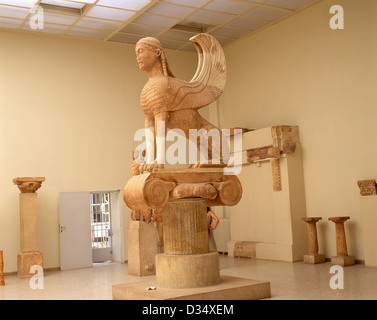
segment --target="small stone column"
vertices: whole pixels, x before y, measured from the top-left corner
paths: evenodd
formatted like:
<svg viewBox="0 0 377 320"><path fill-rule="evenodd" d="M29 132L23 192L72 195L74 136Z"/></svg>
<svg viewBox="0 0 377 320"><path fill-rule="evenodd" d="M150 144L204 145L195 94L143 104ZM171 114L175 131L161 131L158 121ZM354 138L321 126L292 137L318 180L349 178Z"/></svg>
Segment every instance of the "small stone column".
<svg viewBox="0 0 377 320"><path fill-rule="evenodd" d="M343 216L344 217L330 217L329 220L335 223L336 227L336 238L337 256L331 257L331 261L332 265L350 266L355 264L355 260L353 256L348 256L346 240L344 225L344 221L345 223L351 217L347 217Z"/></svg>
<svg viewBox="0 0 377 320"><path fill-rule="evenodd" d="M325 261L325 255L323 254L319 254L318 240L317 235L316 223L323 218L320 217L306 217L301 219L306 222L307 222L308 228L308 254L304 256L304 263L313 264L324 263Z"/></svg>
<svg viewBox="0 0 377 320"><path fill-rule="evenodd" d="M19 196L20 212L20 233L21 251L18 255L18 278L27 278L33 276L30 272L31 266L36 265L42 266L43 260L38 248L38 212L37 195L36 190L40 188L42 183L46 179L43 177L26 177L22 178L17 178L13 179L14 184L17 185L21 192Z"/></svg>
<svg viewBox="0 0 377 320"><path fill-rule="evenodd" d="M3 251L0 251L0 286L4 286L5 284L4 277L3 266L4 268L3 255Z"/></svg>

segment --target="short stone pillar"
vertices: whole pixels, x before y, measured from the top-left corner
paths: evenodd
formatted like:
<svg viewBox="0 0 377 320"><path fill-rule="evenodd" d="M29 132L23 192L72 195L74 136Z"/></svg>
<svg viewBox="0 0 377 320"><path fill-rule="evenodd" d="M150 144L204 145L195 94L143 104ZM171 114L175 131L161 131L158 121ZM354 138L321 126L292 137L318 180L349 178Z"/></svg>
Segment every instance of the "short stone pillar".
<svg viewBox="0 0 377 320"><path fill-rule="evenodd" d="M4 286L5 284L4 277L3 266L4 268L3 255L3 251L0 251L0 286Z"/></svg>
<svg viewBox="0 0 377 320"><path fill-rule="evenodd" d="M19 196L20 214L20 235L21 251L18 255L18 278L26 278L31 277L30 268L34 265L38 265L42 267L43 263L42 255L39 251L38 246L38 207L36 190L40 188L42 183L46 179L43 177L27 177L23 178L17 178L13 179L14 184L17 185L21 192Z"/></svg>
<svg viewBox="0 0 377 320"><path fill-rule="evenodd" d="M207 200L200 198L189 198L169 201L163 208L163 223L164 253L156 255L156 280L159 286L170 288L192 288L215 285L220 282L220 278L219 257L217 251L209 251L209 242L207 212Z"/></svg>
<svg viewBox="0 0 377 320"><path fill-rule="evenodd" d="M350 266L355 264L355 260L353 256L348 256L344 224L350 217L343 216L341 217L330 217L329 220L335 223L336 229L336 238L337 256L335 256L331 257L331 261L332 265Z"/></svg>
<svg viewBox="0 0 377 320"><path fill-rule="evenodd" d="M157 253L157 231L153 222L147 223L143 221L130 221L127 231L128 249L128 273L133 275L142 276L155 274L155 257Z"/></svg>
<svg viewBox="0 0 377 320"><path fill-rule="evenodd" d="M325 255L323 254L319 254L318 240L317 235L316 223L323 218L320 217L306 217L301 219L306 222L308 227L308 254L304 256L304 263L313 264L324 263L325 261Z"/></svg>

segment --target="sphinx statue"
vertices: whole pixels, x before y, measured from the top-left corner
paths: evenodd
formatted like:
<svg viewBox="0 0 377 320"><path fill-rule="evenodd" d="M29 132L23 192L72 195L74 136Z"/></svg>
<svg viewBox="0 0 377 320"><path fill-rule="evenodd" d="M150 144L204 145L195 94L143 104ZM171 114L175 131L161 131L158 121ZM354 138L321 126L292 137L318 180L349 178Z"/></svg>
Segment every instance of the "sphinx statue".
<svg viewBox="0 0 377 320"><path fill-rule="evenodd" d="M132 175L123 190L123 198L126 204L132 211L132 219L147 222L156 222L158 231L158 247L161 252L155 256L156 283L161 287L170 288L191 288L216 285L220 282L220 274L218 253L209 242L212 215L206 209L213 206L235 206L242 198L242 185L235 174L227 174L225 166L227 153L222 154L226 147L226 139L215 126L203 118L197 111L217 100L224 90L226 79L226 65L223 51L217 40L210 35L203 33L190 38L198 51L198 66L196 72L190 81L179 80L173 75L160 42L155 38L147 37L138 41L135 48L137 60L140 69L148 73L148 81L142 90L140 100L145 120L145 156L141 147L133 153L131 169ZM165 142L167 130L173 130L195 144L200 153L200 160L190 158L191 168L164 168L165 156ZM197 133L194 139L191 135L192 130ZM203 152L207 157L203 158Z"/></svg>
<svg viewBox="0 0 377 320"><path fill-rule="evenodd" d="M146 142L146 161L140 165L140 173L147 171L151 172L164 167L165 155L164 147L160 148L164 141L167 129L180 129L188 139L190 129L195 129L199 131L203 128L207 132L219 129L207 121L199 114L198 109L206 106L215 101L223 92L226 80L226 64L224 54L221 46L215 38L208 34L202 33L189 39L196 47L198 54L198 67L191 81L186 81L178 79L174 76L170 68L164 51L159 40L152 37L143 38L138 41L135 48L137 60L140 69L147 72L149 78L141 93L140 103L145 116ZM217 147L213 148L211 136L205 146L205 151L201 150L200 139L196 141L199 151L209 154L206 163L196 163L193 167L225 166L221 158L221 134ZM157 131L159 121L164 122L164 132L161 137ZM156 142L156 154L153 150ZM220 161L211 161L218 158Z"/></svg>

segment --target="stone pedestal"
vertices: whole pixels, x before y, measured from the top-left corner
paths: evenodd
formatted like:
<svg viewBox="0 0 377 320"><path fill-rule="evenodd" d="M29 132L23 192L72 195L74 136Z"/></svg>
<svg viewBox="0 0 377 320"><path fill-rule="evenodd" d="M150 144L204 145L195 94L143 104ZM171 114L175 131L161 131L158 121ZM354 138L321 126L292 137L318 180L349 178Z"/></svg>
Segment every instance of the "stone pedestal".
<svg viewBox="0 0 377 320"><path fill-rule="evenodd" d="M336 238L337 256L331 257L331 261L332 265L350 266L355 264L355 260L353 256L348 256L344 223L351 217L346 217L342 216L344 217L330 217L329 220L335 223L336 229Z"/></svg>
<svg viewBox="0 0 377 320"><path fill-rule="evenodd" d="M324 263L325 261L325 255L323 254L319 254L318 240L317 235L316 223L323 218L320 217L307 217L301 219L306 222L308 226L308 254L304 255L304 263L313 264Z"/></svg>
<svg viewBox="0 0 377 320"><path fill-rule="evenodd" d="M5 284L4 277L3 266L4 268L3 255L3 251L0 251L0 286L4 286Z"/></svg>
<svg viewBox="0 0 377 320"><path fill-rule="evenodd" d="M24 178L17 178L13 179L14 184L17 185L21 192L19 196L20 216L20 237L21 251L18 256L17 264L18 268L18 277L23 278L31 277L30 268L34 265L38 265L42 267L43 263L42 255L39 251L38 246L38 206L36 190L40 188L42 183L46 179L43 177L28 177Z"/></svg>
<svg viewBox="0 0 377 320"><path fill-rule="evenodd" d="M131 221L127 230L128 250L128 273L133 275L142 276L155 274L155 257L157 253L157 232L153 222L147 223L140 221Z"/></svg>
<svg viewBox="0 0 377 320"><path fill-rule="evenodd" d="M161 169L152 173L145 173L133 176L128 182L123 192L125 203L133 210L162 209L163 236L164 252L156 256L156 280L133 284L128 284L113 286L113 299L160 299L219 299L223 300L236 299L258 299L270 297L270 282L220 276L219 257L217 252L209 251L209 242L207 212L207 206L232 206L238 203L242 195L242 187L237 177L233 175L225 175L222 168L199 169ZM155 290L146 291L146 287L155 287Z"/></svg>

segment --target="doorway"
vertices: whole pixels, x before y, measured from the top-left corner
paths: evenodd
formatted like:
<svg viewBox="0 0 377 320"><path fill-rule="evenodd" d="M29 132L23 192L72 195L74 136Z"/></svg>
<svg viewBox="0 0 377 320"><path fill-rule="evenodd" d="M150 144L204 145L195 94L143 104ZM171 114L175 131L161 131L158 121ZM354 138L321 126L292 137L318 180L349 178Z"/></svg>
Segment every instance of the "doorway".
<svg viewBox="0 0 377 320"><path fill-rule="evenodd" d="M93 263L110 261L123 263L125 257L124 252L125 238L124 240L123 229L122 197L119 190L113 190L109 191L71 192L61 192L59 204L60 244L60 262L61 270L68 270L72 269L92 267Z"/></svg>
<svg viewBox="0 0 377 320"><path fill-rule="evenodd" d="M92 258L92 263L105 262L112 262L112 225L111 220L112 216L111 211L111 192L100 192L94 193L94 192L90 194L90 206L91 228L91 236Z"/></svg>

